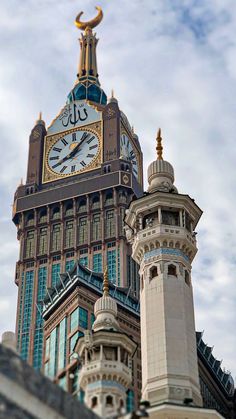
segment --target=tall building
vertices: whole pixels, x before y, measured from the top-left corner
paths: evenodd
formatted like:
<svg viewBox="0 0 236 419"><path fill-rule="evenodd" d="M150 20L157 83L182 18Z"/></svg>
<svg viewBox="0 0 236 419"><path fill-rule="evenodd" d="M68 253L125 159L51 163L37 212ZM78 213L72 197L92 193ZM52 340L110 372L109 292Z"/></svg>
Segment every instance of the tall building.
<svg viewBox="0 0 236 419"><path fill-rule="evenodd" d="M59 273L69 271L77 260L95 272L102 272L107 264L110 280L118 286L128 287L134 293L139 293L138 267L131 257L131 247L127 243L124 230L124 219L125 211L131 200L142 195L143 185L142 162L142 154L138 138L131 127L126 116L119 108L117 100L112 96L109 101L99 82L97 67L96 49L98 40L92 30L102 19L102 10L98 8L98 15L91 22L82 23L78 14L75 23L82 32L80 40L80 58L76 83L68 95L67 102L47 129L41 115L32 130L29 141L28 168L26 182L17 188L14 199L13 212L13 220L17 227L17 233L20 244L19 260L16 265L16 276L15 281L18 286L18 299L16 331L19 350L23 359L28 360L36 369L42 366L43 336L42 301L46 294L46 288L54 288L59 278Z"/></svg>
<svg viewBox="0 0 236 419"><path fill-rule="evenodd" d="M132 256L140 266L140 278L141 282L140 293L141 338L142 360L142 398L150 402L150 417L159 419L166 418L216 418L223 417L216 411L202 408L197 355L191 273L192 262L197 251L196 236L195 230L202 212L193 199L186 195L180 194L174 184L174 170L170 163L163 160L161 131L159 129L157 139L157 159L148 166L148 194L132 202L126 213L126 225L127 236L132 244Z"/></svg>

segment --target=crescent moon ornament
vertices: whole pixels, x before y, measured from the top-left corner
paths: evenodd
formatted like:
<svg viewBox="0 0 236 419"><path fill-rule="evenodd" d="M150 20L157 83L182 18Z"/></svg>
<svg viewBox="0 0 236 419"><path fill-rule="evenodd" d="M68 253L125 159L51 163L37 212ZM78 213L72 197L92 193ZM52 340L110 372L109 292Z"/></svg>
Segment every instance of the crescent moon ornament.
<svg viewBox="0 0 236 419"><path fill-rule="evenodd" d="M103 17L103 13L101 7L97 6L94 8L96 8L98 12L97 16L89 21L85 22L81 22L80 19L83 13L84 12L80 12L77 16L74 23L75 23L76 27L80 29L81 30L92 29L98 25L101 21Z"/></svg>

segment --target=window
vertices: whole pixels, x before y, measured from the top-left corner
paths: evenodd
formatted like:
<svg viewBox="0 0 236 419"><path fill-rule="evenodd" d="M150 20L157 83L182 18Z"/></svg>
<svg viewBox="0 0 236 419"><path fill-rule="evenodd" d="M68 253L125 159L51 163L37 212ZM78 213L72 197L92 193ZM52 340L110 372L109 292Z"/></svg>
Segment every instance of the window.
<svg viewBox="0 0 236 419"><path fill-rule="evenodd" d="M58 338L59 342L58 347L58 370L63 369L66 365L66 338L67 334L66 325L67 319L66 317L60 322L59 329L59 334Z"/></svg>
<svg viewBox="0 0 236 419"><path fill-rule="evenodd" d="M71 203L67 205L65 211L65 216L73 216L73 204Z"/></svg>
<svg viewBox="0 0 236 419"><path fill-rule="evenodd" d="M79 259L79 263L84 266L87 267L88 265L88 256L83 256L85 257L80 257Z"/></svg>
<svg viewBox="0 0 236 419"><path fill-rule="evenodd" d="M78 327L78 307L77 309L73 311L70 317L70 331L72 331Z"/></svg>
<svg viewBox="0 0 236 419"><path fill-rule="evenodd" d="M112 205L113 203L113 197L112 192L108 192L110 193L107 193L105 200L105 205Z"/></svg>
<svg viewBox="0 0 236 419"><path fill-rule="evenodd" d="M101 229L100 214L94 214L92 220L92 240L97 240L101 239Z"/></svg>
<svg viewBox="0 0 236 419"><path fill-rule="evenodd" d="M73 221L68 221L66 222L65 235L65 247L73 247L74 245L74 225Z"/></svg>
<svg viewBox="0 0 236 419"><path fill-rule="evenodd" d="M88 237L87 221L87 217L83 217L79 218L78 226L78 230L79 244L82 244L87 243Z"/></svg>
<svg viewBox="0 0 236 419"><path fill-rule="evenodd" d="M61 264L54 264L52 265L51 278L51 286L54 287L55 287L58 281L59 281L60 265Z"/></svg>
<svg viewBox="0 0 236 419"><path fill-rule="evenodd" d="M47 213L46 209L42 210L41 209L39 216L39 223L43 223L47 222Z"/></svg>
<svg viewBox="0 0 236 419"><path fill-rule="evenodd" d="M81 200L79 204L78 211L81 212L86 212L86 201L85 200Z"/></svg>
<svg viewBox="0 0 236 419"><path fill-rule="evenodd" d="M97 398L98 397L94 396L91 401L91 408L92 408L96 407L98 400L97 402Z"/></svg>
<svg viewBox="0 0 236 419"><path fill-rule="evenodd" d="M111 282L116 283L116 251L115 249L113 250L108 250L107 253L107 259L108 273L108 277Z"/></svg>
<svg viewBox="0 0 236 419"><path fill-rule="evenodd" d="M99 209L100 207L100 201L99 196L97 196L93 198L92 203L92 209Z"/></svg>
<svg viewBox="0 0 236 419"><path fill-rule="evenodd" d="M50 337L50 350L49 348L50 355L48 364L47 375L53 379L57 372L57 339L58 333L57 327L51 332Z"/></svg>
<svg viewBox="0 0 236 419"><path fill-rule="evenodd" d="M127 201L127 196L125 192L123 191L122 190L119 194L119 201L120 203L124 203L124 205Z"/></svg>
<svg viewBox="0 0 236 419"><path fill-rule="evenodd" d="M176 266L174 265L168 265L168 275L177 276L176 270Z"/></svg>
<svg viewBox="0 0 236 419"><path fill-rule="evenodd" d="M133 390L128 390L127 393L127 397L126 401L127 405L127 411L128 413L133 411L135 407L134 404L134 394Z"/></svg>
<svg viewBox="0 0 236 419"><path fill-rule="evenodd" d="M109 396L106 397L106 405L109 406L113 406L113 397L109 395Z"/></svg>
<svg viewBox="0 0 236 419"><path fill-rule="evenodd" d="M34 239L34 231L32 230L27 232L26 241L26 245L25 256L26 258L33 257L34 255L35 248Z"/></svg>
<svg viewBox="0 0 236 419"><path fill-rule="evenodd" d="M115 226L114 215L114 211L112 210L110 210L106 212L105 229L106 238L107 237L111 237L115 235Z"/></svg>
<svg viewBox="0 0 236 419"><path fill-rule="evenodd" d="M162 223L168 225L179 226L180 224L179 216L179 212L175 211L172 211L162 210Z"/></svg>
<svg viewBox="0 0 236 419"><path fill-rule="evenodd" d="M151 266L150 273L150 277L151 279L157 276L158 276L157 266L153 266L152 268Z"/></svg>
<svg viewBox="0 0 236 419"><path fill-rule="evenodd" d="M26 224L27 226L31 226L34 225L34 215L35 214L32 213L28 214L28 215L26 219Z"/></svg>
<svg viewBox="0 0 236 419"><path fill-rule="evenodd" d="M93 325L93 324L95 320L95 316L94 313L91 313L91 329Z"/></svg>
<svg viewBox="0 0 236 419"><path fill-rule="evenodd" d="M188 271L186 270L184 271L185 279L185 283L188 285L190 285L190 276Z"/></svg>
<svg viewBox="0 0 236 419"><path fill-rule="evenodd" d="M60 224L54 224L52 227L52 251L56 251L60 250L61 246L61 239Z"/></svg>
<svg viewBox="0 0 236 419"><path fill-rule="evenodd" d="M188 213L186 211L185 214L185 226L188 231L191 231L191 219Z"/></svg>
<svg viewBox="0 0 236 419"><path fill-rule="evenodd" d="M89 328L88 327L88 311L85 309L81 307L79 307L79 326L85 329Z"/></svg>
<svg viewBox="0 0 236 419"><path fill-rule="evenodd" d="M84 336L84 333L80 331L76 332L70 339L70 354L74 354L73 353L75 346L75 345L77 341L80 337Z"/></svg>
<svg viewBox="0 0 236 419"><path fill-rule="evenodd" d="M40 255L45 254L47 253L48 245L47 228L48 227L42 227L44 228L40 228L39 241L39 253Z"/></svg>
<svg viewBox="0 0 236 419"><path fill-rule="evenodd" d="M27 360L28 356L29 342L29 335L31 323L32 313L33 292L34 284L34 271L27 271L25 274L25 287L24 294L23 317L22 326L21 349L21 357L25 360Z"/></svg>
<svg viewBox="0 0 236 419"><path fill-rule="evenodd" d="M59 207L55 207L52 211L52 219L56 219L60 218L60 209Z"/></svg>
<svg viewBox="0 0 236 419"><path fill-rule="evenodd" d="M96 272L102 272L102 254L100 253L95 253L93 256L93 271Z"/></svg>
<svg viewBox="0 0 236 419"><path fill-rule="evenodd" d="M74 265L74 260L67 260L65 266L65 268L66 272L71 271Z"/></svg>

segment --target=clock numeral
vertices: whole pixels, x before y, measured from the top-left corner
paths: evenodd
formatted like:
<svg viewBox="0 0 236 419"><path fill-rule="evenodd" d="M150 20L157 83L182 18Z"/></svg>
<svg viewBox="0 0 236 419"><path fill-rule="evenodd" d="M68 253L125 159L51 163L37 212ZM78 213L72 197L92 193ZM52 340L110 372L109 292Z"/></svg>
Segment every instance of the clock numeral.
<svg viewBox="0 0 236 419"><path fill-rule="evenodd" d="M73 142L76 141L76 133L72 133L72 140Z"/></svg>
<svg viewBox="0 0 236 419"><path fill-rule="evenodd" d="M134 156L134 151L132 149L130 152L130 157L133 158Z"/></svg>
<svg viewBox="0 0 236 419"><path fill-rule="evenodd" d="M53 147L53 150L57 152L61 152L62 150L62 149L57 147Z"/></svg>
<svg viewBox="0 0 236 419"><path fill-rule="evenodd" d="M81 140L81 142L86 140L86 139L90 137L90 133L86 132L84 132L82 136L80 142Z"/></svg>
<svg viewBox="0 0 236 419"><path fill-rule="evenodd" d="M60 169L60 173L62 173L66 170L67 166L63 166L61 170Z"/></svg>
<svg viewBox="0 0 236 419"><path fill-rule="evenodd" d="M136 174L138 174L137 170L134 168L133 167L133 172Z"/></svg>
<svg viewBox="0 0 236 419"><path fill-rule="evenodd" d="M61 165L60 161L59 163L56 163L56 164L52 166L52 170L53 169Z"/></svg>
<svg viewBox="0 0 236 419"><path fill-rule="evenodd" d="M95 138L95 136L92 136L92 137L88 139L87 144L90 144Z"/></svg>
<svg viewBox="0 0 236 419"><path fill-rule="evenodd" d="M84 167L86 166L86 164L83 160L79 163Z"/></svg>
<svg viewBox="0 0 236 419"><path fill-rule="evenodd" d="M63 137L61 140L62 142L65 146L69 144L68 143Z"/></svg>
<svg viewBox="0 0 236 419"><path fill-rule="evenodd" d="M76 166L74 165L72 166L71 167L71 173L75 171Z"/></svg>
<svg viewBox="0 0 236 419"><path fill-rule="evenodd" d="M133 165L137 165L137 163L133 158L131 161Z"/></svg>
<svg viewBox="0 0 236 419"><path fill-rule="evenodd" d="M126 143L126 139L125 135L122 136L123 140L123 144L125 145Z"/></svg>
<svg viewBox="0 0 236 419"><path fill-rule="evenodd" d="M91 150L98 147L98 144L96 144L94 145L89 147L89 150Z"/></svg>
<svg viewBox="0 0 236 419"><path fill-rule="evenodd" d="M96 155L94 154L89 154L85 157L90 158L92 158Z"/></svg>
<svg viewBox="0 0 236 419"><path fill-rule="evenodd" d="M54 160L58 160L59 158L59 156L54 156L49 158L50 161Z"/></svg>

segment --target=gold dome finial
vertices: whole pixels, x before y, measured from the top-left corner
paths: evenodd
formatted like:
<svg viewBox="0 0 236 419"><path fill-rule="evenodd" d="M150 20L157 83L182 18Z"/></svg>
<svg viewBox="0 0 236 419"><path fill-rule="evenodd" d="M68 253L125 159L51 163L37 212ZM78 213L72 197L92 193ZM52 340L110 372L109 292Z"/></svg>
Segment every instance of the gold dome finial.
<svg viewBox="0 0 236 419"><path fill-rule="evenodd" d="M83 13L84 12L80 12L77 16L74 23L78 29L86 31L84 30L90 29L90 30L97 26L101 21L103 17L103 13L101 7L97 6L94 8L96 8L98 12L97 16L89 21L85 22L81 22L81 20L80 19Z"/></svg>
<svg viewBox="0 0 236 419"><path fill-rule="evenodd" d="M161 129L159 127L156 140L157 141L157 145L156 149L157 153L157 159L159 160L163 160L162 153L163 149L162 144Z"/></svg>
<svg viewBox="0 0 236 419"><path fill-rule="evenodd" d="M109 296L109 283L108 274L108 270L107 265L104 272L103 287L103 296Z"/></svg>

